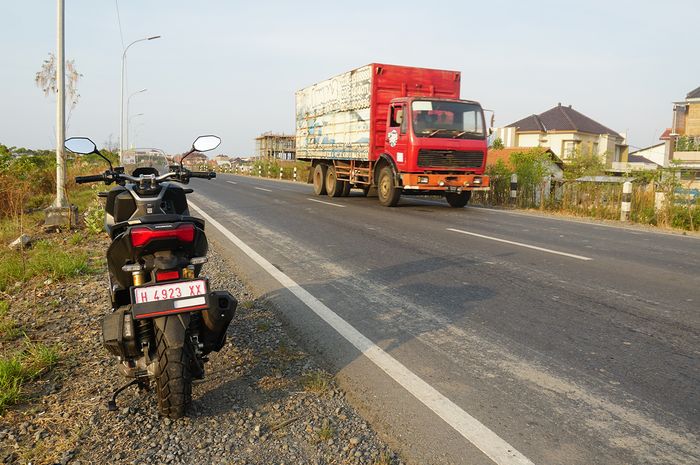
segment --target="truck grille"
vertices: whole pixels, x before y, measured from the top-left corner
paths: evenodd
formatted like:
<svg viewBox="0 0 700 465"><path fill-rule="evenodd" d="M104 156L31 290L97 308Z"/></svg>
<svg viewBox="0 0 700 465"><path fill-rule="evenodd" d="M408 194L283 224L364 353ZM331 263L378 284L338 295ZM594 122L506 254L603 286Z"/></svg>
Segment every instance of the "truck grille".
<svg viewBox="0 0 700 465"><path fill-rule="evenodd" d="M430 150L420 149L418 156L418 167L440 167L463 168L478 168L482 166L483 162L483 153L478 151L464 151L442 150Z"/></svg>

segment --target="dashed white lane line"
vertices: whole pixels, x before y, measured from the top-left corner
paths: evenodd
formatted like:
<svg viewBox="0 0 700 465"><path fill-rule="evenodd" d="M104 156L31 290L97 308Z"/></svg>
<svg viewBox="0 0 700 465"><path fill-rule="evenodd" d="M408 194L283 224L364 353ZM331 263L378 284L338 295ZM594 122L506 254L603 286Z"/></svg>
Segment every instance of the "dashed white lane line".
<svg viewBox="0 0 700 465"><path fill-rule="evenodd" d="M201 216L294 295L377 366L447 423L462 436L479 449L495 463L499 465L535 465L530 460L491 430L419 377L409 369L380 348L337 314L273 265L200 208L189 201L189 206L198 212Z"/></svg>
<svg viewBox="0 0 700 465"><path fill-rule="evenodd" d="M324 201L319 200L310 198L307 198L307 200L333 206L340 207L345 207L345 205L338 204Z"/></svg>
<svg viewBox="0 0 700 465"><path fill-rule="evenodd" d="M234 184L234 185L238 183L234 181L226 181L227 183Z"/></svg>
<svg viewBox="0 0 700 465"><path fill-rule="evenodd" d="M447 228L448 231L450 231L473 236L481 238L500 242L536 250L548 253L560 255L568 257L585 261L594 260L591 258L582 256L554 250L531 245L527 244L498 238L479 234L462 230L451 228Z"/></svg>
<svg viewBox="0 0 700 465"><path fill-rule="evenodd" d="M268 192L272 192L272 190L264 188L258 187L254 187L254 189L255 189Z"/></svg>

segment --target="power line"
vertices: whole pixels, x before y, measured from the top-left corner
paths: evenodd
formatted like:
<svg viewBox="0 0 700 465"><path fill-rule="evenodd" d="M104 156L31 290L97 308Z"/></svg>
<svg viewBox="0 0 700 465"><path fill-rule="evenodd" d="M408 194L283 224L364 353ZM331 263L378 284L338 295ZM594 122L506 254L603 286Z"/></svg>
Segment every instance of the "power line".
<svg viewBox="0 0 700 465"><path fill-rule="evenodd" d="M124 48L124 42L123 38L122 27L120 18L120 14L118 4L118 0L115 0L115 4L118 22L119 29L121 42L122 46L122 51Z"/></svg>

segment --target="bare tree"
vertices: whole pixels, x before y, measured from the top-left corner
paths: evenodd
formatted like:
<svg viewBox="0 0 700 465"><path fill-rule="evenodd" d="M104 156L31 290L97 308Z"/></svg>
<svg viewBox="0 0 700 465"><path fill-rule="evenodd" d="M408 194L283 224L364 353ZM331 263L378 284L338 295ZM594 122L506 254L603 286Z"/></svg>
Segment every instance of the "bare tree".
<svg viewBox="0 0 700 465"><path fill-rule="evenodd" d="M44 60L40 70L35 74L35 83L43 92L45 96L57 93L56 72L56 59L54 53L49 53L48 58ZM66 85L66 101L69 105L69 109L65 124L68 125L72 112L78 102L80 95L77 88L78 82L82 75L77 70L75 66L74 60L68 60L65 64L66 75L65 79Z"/></svg>

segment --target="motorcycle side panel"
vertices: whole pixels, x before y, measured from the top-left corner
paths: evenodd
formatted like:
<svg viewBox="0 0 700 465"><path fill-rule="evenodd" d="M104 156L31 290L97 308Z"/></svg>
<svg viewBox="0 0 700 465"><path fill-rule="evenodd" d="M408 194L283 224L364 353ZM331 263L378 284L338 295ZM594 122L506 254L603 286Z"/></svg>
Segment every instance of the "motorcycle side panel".
<svg viewBox="0 0 700 465"><path fill-rule="evenodd" d="M136 333L131 315L128 311L128 307L124 307L104 316L102 320L102 340L103 344L108 351L114 355L119 356L125 359L138 356L141 353L136 340Z"/></svg>

